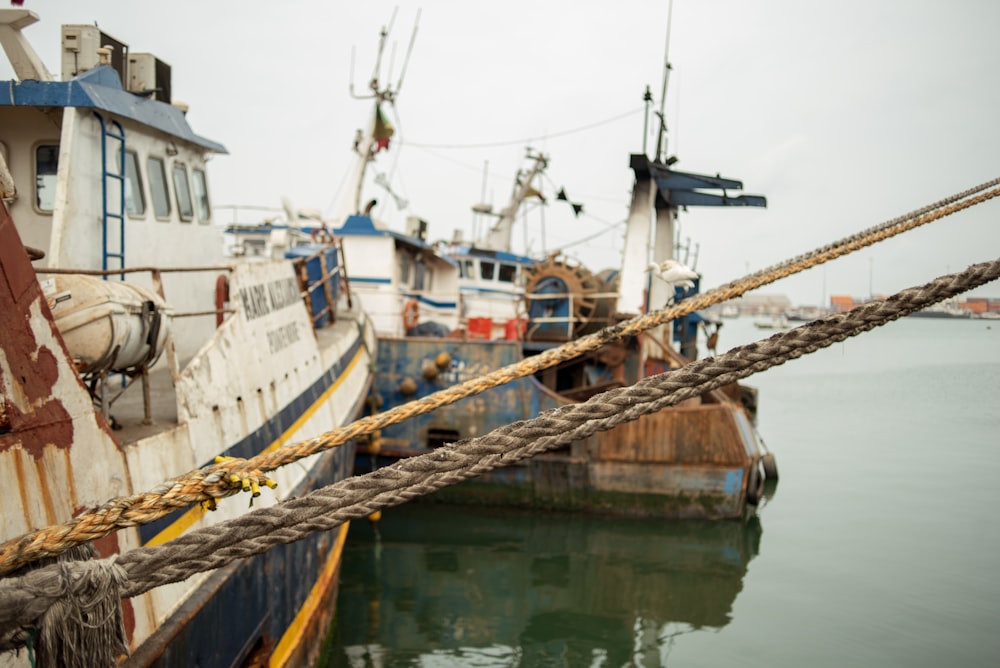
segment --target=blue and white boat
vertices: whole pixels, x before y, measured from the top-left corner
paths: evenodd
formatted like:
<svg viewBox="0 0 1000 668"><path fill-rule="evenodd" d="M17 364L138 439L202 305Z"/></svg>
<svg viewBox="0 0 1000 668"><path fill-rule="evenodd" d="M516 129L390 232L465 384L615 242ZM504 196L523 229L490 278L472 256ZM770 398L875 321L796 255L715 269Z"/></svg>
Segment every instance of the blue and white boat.
<svg viewBox="0 0 1000 668"><path fill-rule="evenodd" d="M425 221L413 217L398 231L375 219L360 193L365 171L388 145L382 107L394 101L395 90L381 87L376 76L372 88L375 107L366 131L356 135L357 160L345 216L331 227L350 257L350 277L378 333L375 408L392 408L477 377L645 311L674 297L665 284L652 282L646 270L653 252L659 261L672 256L674 214L681 205L764 205L763 197L730 194L743 188L737 180L680 172L659 159L631 156L635 182L623 259L619 268L596 273L560 253L529 259L510 252L511 227L549 158L530 155L531 165L515 180L514 195L485 235L474 244L430 242ZM534 458L435 493L434 499L682 518L737 518L749 513L761 498L765 453L752 425L753 390L734 385ZM369 443L359 445L358 471L375 468L492 430L683 365L691 359L699 322L695 317L605 347L600 350L386 428ZM676 339L688 358L674 350Z"/></svg>
<svg viewBox="0 0 1000 668"><path fill-rule="evenodd" d="M25 8L0 10L0 39L17 77L0 85L0 332L0 484L5 488L0 542L14 541L28 532L65 521L112 498L153 490L167 480L212 463L219 456L247 458L351 423L360 413L370 390L375 333L344 278L342 248L319 239L289 245L280 257L227 256L215 221L206 162L226 148L193 132L182 107L171 103L170 66L152 54L136 53L94 24L62 26L62 79L52 76L23 33L39 18ZM334 608L345 526L122 602L129 666L309 665L316 659ZM166 542L194 527L206 527L249 511L246 499L221 500L215 513L196 507L94 541L101 556ZM352 475L355 458L351 443L274 472L275 490L264 489L253 505L267 505ZM21 652L10 665L28 665L29 652Z"/></svg>

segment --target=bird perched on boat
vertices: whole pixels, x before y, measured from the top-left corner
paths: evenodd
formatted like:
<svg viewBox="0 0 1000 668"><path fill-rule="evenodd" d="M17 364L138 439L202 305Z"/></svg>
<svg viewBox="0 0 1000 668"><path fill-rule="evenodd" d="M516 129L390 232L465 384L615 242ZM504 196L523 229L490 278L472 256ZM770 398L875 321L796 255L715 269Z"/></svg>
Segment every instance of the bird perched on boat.
<svg viewBox="0 0 1000 668"><path fill-rule="evenodd" d="M675 260L669 259L662 262L649 264L647 270L668 284L671 289L666 305L670 305L675 302L678 296L678 290L683 288L680 294L681 298L686 295L686 290L696 287L693 279L698 279L698 274L688 267Z"/></svg>
<svg viewBox="0 0 1000 668"><path fill-rule="evenodd" d="M692 288L696 286L693 280L699 277L697 273L683 264L675 260L669 259L659 263L650 263L647 269L651 273L675 288L679 287Z"/></svg>

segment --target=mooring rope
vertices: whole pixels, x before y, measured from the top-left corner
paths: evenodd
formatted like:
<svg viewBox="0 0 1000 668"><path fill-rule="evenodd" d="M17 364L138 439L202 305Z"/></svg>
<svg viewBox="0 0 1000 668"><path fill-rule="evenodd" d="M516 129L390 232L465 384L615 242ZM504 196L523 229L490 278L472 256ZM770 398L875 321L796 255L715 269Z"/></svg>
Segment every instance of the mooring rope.
<svg viewBox="0 0 1000 668"><path fill-rule="evenodd" d="M36 567L33 563L22 576L0 579L0 651L17 650L26 646L35 656L32 664L40 668L86 668L116 665L118 657L128 653L120 597L128 577L124 569L112 559L94 560L98 553L90 543L69 549L54 560L54 565Z"/></svg>
<svg viewBox="0 0 1000 668"><path fill-rule="evenodd" d="M274 451L245 460L230 460L200 469L166 482L145 493L112 499L99 507L82 513L63 524L46 527L0 544L0 576L38 558L57 554L70 547L104 536L118 529L147 523L200 502L234 495L240 490L239 480L250 480L257 484L268 482L265 473L359 437L412 418L596 350L609 343L634 335L715 304L732 299L752 290L999 196L998 178L792 259L765 269L705 293L693 296L667 308L639 316L502 368L383 412L366 417L308 440L284 446Z"/></svg>
<svg viewBox="0 0 1000 668"><path fill-rule="evenodd" d="M32 627L48 605L84 587L96 588L85 580L92 573L106 590L120 584L117 594L127 598L263 552L276 545L294 542L316 531L322 531L401 503L627 422L862 333L1000 277L1000 258L896 294L735 349L720 356L700 360L674 371L648 377L634 385L599 394L584 402L564 406L531 419L505 426L483 436L455 443L361 476L349 478L299 497L185 534L164 545L139 548L98 562L64 563L39 569L28 576L46 579L47 587L31 586L31 605L12 606L16 596L24 602L25 579L0 580L0 611L0 638L19 628Z"/></svg>
<svg viewBox="0 0 1000 668"><path fill-rule="evenodd" d="M314 531L327 530L349 520L363 517L383 508L394 506L490 471L611 428L849 338L1000 277L1000 258L897 294L730 351L721 356L697 361L671 372L649 377L631 386L605 392L583 402L560 407L532 419L510 424L477 438L461 441L358 477L352 477L306 495L186 534L164 545L133 550L117 558L131 578L125 594L131 597L157 586L182 580L197 572L221 567L230 561L262 552L274 545L293 542Z"/></svg>

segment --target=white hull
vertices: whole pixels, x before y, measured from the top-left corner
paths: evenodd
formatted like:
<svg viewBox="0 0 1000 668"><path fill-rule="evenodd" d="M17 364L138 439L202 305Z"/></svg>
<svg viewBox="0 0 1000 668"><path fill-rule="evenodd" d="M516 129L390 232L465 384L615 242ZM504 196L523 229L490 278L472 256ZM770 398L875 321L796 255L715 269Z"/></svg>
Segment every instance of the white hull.
<svg viewBox="0 0 1000 668"><path fill-rule="evenodd" d="M219 227L214 226L205 173L208 156L225 148L192 132L182 111L166 102L123 90L121 73L96 63L57 82L44 71L15 69L19 79L4 83L0 97L0 141L15 192L0 209L0 385L3 411L0 417L0 541L17 539L28 532L62 523L113 498L157 490L166 481L212 463L217 455L247 458L348 424L360 414L370 389L375 333L355 294L349 307L330 245L313 245L294 260L240 261L225 256ZM344 529L123 601L127 641L137 665L232 665L253 657L270 657L271 665L307 664L322 640L322 622L331 615ZM193 528L210 525L250 511L248 494L222 500L214 513L195 507L102 537L94 543L102 556L164 542ZM349 476L353 469L353 443L270 473L278 487L264 490L252 503L258 507ZM0 10L0 33L5 49L24 47L24 40L7 41L33 18L26 10ZM27 653L0 655L0 665L28 665ZM32 266L22 244L45 251L45 258ZM323 268L320 288L297 267ZM153 303L160 319L153 328L148 303ZM278 602L267 598L270 588L285 592ZM97 29L89 25L63 28L85 32Z"/></svg>

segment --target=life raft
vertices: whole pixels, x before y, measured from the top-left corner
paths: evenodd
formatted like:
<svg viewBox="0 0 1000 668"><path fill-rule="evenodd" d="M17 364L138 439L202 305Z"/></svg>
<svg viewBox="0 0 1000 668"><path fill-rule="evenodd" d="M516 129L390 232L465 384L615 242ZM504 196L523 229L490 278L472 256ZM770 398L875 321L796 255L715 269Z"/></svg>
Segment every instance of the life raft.
<svg viewBox="0 0 1000 668"><path fill-rule="evenodd" d="M405 304L402 313L402 317L405 331L408 331L416 327L419 321L419 304L416 298L410 298Z"/></svg>
<svg viewBox="0 0 1000 668"><path fill-rule="evenodd" d="M105 281L90 275L55 275L44 282L43 289L56 324L81 376L91 376L105 372L124 372L152 366L164 349L169 327L169 307L160 296L148 289L131 283L115 281Z"/></svg>

